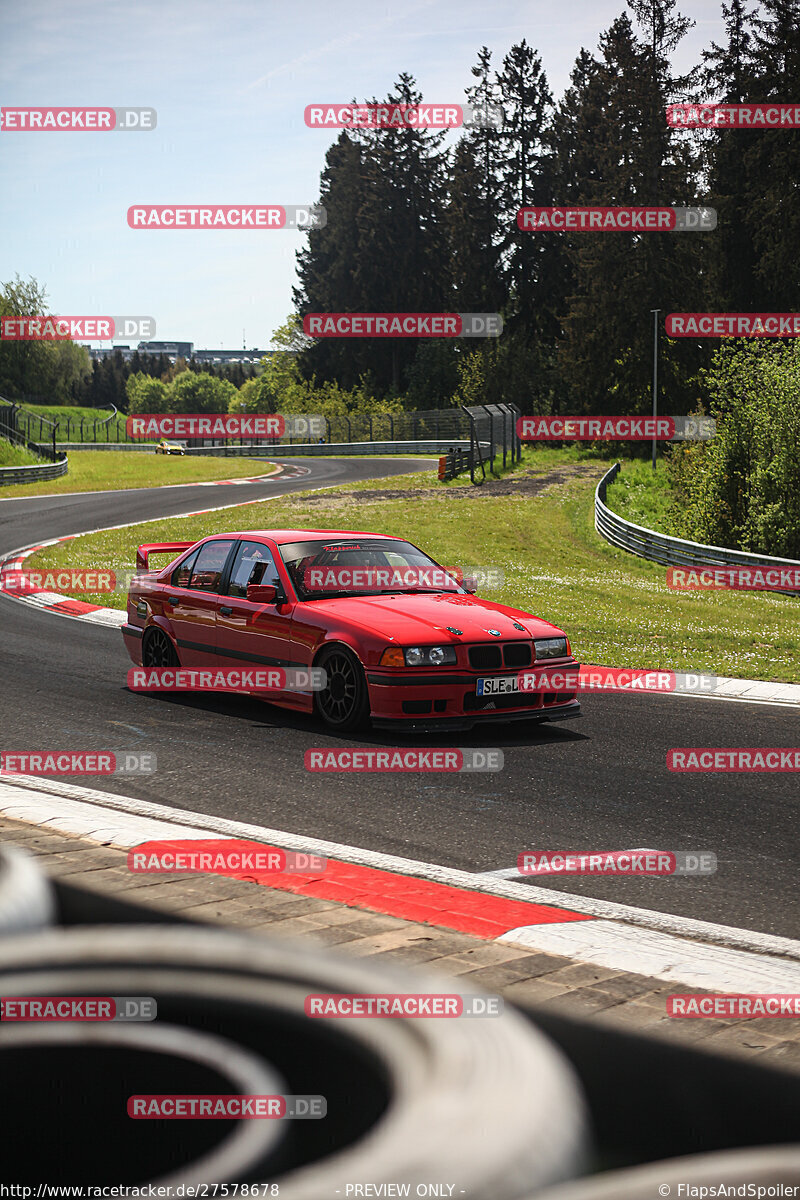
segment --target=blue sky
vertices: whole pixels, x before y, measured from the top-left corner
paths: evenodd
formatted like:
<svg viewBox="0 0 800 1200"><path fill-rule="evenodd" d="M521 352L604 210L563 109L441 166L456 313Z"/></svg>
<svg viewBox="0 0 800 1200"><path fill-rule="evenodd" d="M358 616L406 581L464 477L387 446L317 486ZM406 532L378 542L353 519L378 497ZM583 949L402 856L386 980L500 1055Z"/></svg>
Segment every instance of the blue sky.
<svg viewBox="0 0 800 1200"><path fill-rule="evenodd" d="M306 104L386 95L401 70L414 74L426 102L461 102L479 46L489 45L497 67L510 46L524 37L540 52L552 91L560 97L580 46L595 51L599 35L624 8L623 0L492 0L491 6L471 0L407 0L403 3L336 4L323 0L292 4L263 0L163 0L126 3L110 0L39 0L25 5L7 0L0 7L0 102L4 106L152 106L158 111L158 129L147 133L0 132L0 280L33 276L46 286L52 311L68 315L148 315L156 318L158 339L192 340L197 347L242 347L268 347L271 333L290 313L296 251L305 240L298 232L268 230L131 230L125 218L130 204L306 204L316 199L326 150L337 134L305 127L303 115ZM681 9L697 23L681 45L676 66L687 67L710 41L723 38L718 0L688 0Z"/></svg>

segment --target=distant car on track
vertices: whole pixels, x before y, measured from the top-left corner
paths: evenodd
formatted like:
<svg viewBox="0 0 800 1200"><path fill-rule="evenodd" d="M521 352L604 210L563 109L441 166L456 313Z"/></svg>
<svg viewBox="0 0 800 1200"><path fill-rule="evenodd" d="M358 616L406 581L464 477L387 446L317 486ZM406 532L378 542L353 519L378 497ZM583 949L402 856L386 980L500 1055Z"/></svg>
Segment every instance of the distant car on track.
<svg viewBox="0 0 800 1200"><path fill-rule="evenodd" d="M325 668L327 682L324 690L275 692L269 702L319 716L332 728L343 732L366 724L415 729L463 729L494 722L562 719L581 715L576 693L519 692L517 675L526 667L578 668L565 633L550 623L521 610L479 598L420 550L403 539L376 534L323 530L271 530L222 533L195 542L140 545L122 634L132 661L140 667L226 668L263 666ZM164 568L149 570L150 554L183 551Z"/></svg>
<svg viewBox="0 0 800 1200"><path fill-rule="evenodd" d="M155 454L176 455L185 455L185 449L181 444L169 441L165 439L161 439L157 444L155 450Z"/></svg>

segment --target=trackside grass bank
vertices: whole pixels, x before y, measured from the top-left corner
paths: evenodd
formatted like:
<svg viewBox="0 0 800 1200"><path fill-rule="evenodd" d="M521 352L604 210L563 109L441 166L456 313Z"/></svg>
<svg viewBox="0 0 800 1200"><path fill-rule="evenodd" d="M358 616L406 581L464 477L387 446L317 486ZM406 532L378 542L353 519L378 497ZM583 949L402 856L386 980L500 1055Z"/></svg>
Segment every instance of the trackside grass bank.
<svg viewBox="0 0 800 1200"><path fill-rule="evenodd" d="M44 460L38 459L35 455L24 447L10 442L4 438L0 438L0 467L12 467L34 465ZM0 495L4 494L0 488Z"/></svg>
<svg viewBox="0 0 800 1200"><path fill-rule="evenodd" d="M706 671L720 675L800 682L800 604L794 599L763 593L729 592L675 593L666 588L666 569L615 549L596 535L593 522L593 490L610 463L572 447L566 451L526 450L520 467L477 489L463 479L443 488L434 472L361 483L315 493L295 493L288 497L190 518L151 521L126 529L84 536L41 552L28 561L30 566L132 569L139 542L191 539L232 529L325 527L381 532L407 537L445 565L499 570L505 574L501 587L480 589L480 594L542 616L567 630L579 661L617 666ZM125 596L117 594L79 598L124 609Z"/></svg>
<svg viewBox="0 0 800 1200"><path fill-rule="evenodd" d="M0 498L71 493L75 492L157 487L172 484L188 484L228 478L250 478L273 473L277 468L269 461L211 456L170 456L122 451L69 451L69 473L55 480L38 483L12 485L0 488Z"/></svg>

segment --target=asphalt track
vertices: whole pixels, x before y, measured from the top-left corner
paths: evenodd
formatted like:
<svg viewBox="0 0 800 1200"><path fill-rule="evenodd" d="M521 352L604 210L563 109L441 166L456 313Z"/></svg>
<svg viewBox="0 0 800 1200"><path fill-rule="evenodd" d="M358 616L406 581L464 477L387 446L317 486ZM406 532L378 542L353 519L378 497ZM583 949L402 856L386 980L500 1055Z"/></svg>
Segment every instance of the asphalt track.
<svg viewBox="0 0 800 1200"><path fill-rule="evenodd" d="M797 775L674 775L665 768L668 748L684 746L797 746L798 712L764 705L687 697L607 694L583 697L583 718L563 725L508 725L450 735L331 737L316 722L249 699L203 695L140 695L126 690L128 659L119 631L56 616L0 596L0 724L3 750L154 750L159 768L153 776L70 779L108 791L470 871L492 871L512 867L523 849L594 850L640 848L714 851L719 871L708 878L555 878L552 888L782 936L797 937L800 914L797 886ZM227 488L192 486L8 500L0 503L0 553L60 535L287 493L432 467L428 461L385 459L306 459L309 475ZM341 745L500 746L506 757L502 773L464 776L400 774L310 775L303 767L305 749ZM230 525L240 529L247 519L234 510Z"/></svg>

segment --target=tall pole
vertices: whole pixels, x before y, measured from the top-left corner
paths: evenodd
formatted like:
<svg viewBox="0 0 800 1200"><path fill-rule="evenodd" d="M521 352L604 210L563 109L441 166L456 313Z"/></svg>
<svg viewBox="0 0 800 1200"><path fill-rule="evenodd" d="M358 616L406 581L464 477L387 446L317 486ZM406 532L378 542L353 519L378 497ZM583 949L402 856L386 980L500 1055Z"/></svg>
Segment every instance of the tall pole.
<svg viewBox="0 0 800 1200"><path fill-rule="evenodd" d="M652 397L652 410L654 421L654 434L652 442L652 469L656 471L657 440L655 433L655 420L657 416L658 394L658 318L660 309L652 310L654 316L653 347L653 374Z"/></svg>

